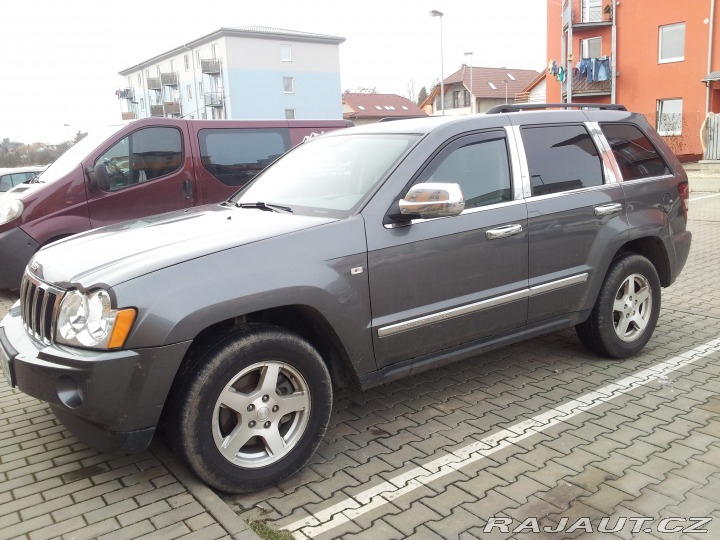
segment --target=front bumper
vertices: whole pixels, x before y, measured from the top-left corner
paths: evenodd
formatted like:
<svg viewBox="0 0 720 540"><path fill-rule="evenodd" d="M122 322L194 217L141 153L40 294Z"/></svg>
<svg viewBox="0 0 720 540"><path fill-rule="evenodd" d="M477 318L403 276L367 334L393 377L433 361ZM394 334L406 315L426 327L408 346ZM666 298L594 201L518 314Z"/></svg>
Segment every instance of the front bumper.
<svg viewBox="0 0 720 540"><path fill-rule="evenodd" d="M150 443L175 375L190 342L130 351L95 351L41 344L31 339L23 328L18 301L0 324L0 360L7 365L10 382L26 394L47 402L58 418L74 435L99 451L132 453L144 450Z"/></svg>
<svg viewBox="0 0 720 540"><path fill-rule="evenodd" d="M18 289L20 286L24 270L27 264L33 255L39 248L39 244L20 228L16 227L0 234L0 253L2 256L2 262L0 265L0 289Z"/></svg>

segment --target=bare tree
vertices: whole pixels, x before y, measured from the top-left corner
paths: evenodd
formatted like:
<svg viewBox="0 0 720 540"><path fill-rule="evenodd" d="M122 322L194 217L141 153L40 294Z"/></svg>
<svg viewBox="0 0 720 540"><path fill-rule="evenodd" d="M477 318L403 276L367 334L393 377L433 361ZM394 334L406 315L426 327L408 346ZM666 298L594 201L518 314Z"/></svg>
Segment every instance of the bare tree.
<svg viewBox="0 0 720 540"><path fill-rule="evenodd" d="M411 77L407 83L406 86L406 96L410 101L414 102L416 101L415 84L414 79Z"/></svg>

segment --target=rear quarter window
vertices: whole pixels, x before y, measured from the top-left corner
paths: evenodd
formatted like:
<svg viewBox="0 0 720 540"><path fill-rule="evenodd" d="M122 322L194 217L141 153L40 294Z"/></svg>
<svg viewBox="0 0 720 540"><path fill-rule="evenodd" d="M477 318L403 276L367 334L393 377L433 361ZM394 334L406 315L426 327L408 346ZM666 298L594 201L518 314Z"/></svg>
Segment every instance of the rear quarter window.
<svg viewBox="0 0 720 540"><path fill-rule="evenodd" d="M199 144L201 152L201 161L204 168L224 184L229 186L242 187L276 159L286 152L291 146L289 129L285 128L270 129L254 128L240 129L204 129L199 131Z"/></svg>
<svg viewBox="0 0 720 540"><path fill-rule="evenodd" d="M628 181L672 174L670 169L651 142L637 126L630 124L619 124L601 123L600 126L611 147L620 169L623 180Z"/></svg>

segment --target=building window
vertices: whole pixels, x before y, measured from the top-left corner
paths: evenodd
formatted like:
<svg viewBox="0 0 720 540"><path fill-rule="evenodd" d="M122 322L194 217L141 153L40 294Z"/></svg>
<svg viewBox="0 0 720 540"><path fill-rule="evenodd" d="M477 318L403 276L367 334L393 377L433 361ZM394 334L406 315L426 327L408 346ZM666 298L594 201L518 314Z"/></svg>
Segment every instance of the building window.
<svg viewBox="0 0 720 540"><path fill-rule="evenodd" d="M137 79L138 87L142 87L142 76L140 72L137 75Z"/></svg>
<svg viewBox="0 0 720 540"><path fill-rule="evenodd" d="M662 136L680 136L682 133L682 98L678 99L662 99L657 101L656 130Z"/></svg>
<svg viewBox="0 0 720 540"><path fill-rule="evenodd" d="M291 62L292 60L292 52L291 45L287 44L281 44L280 47L281 57L281 61L286 62Z"/></svg>
<svg viewBox="0 0 720 540"><path fill-rule="evenodd" d="M285 118L288 119L295 119L295 109L285 109Z"/></svg>
<svg viewBox="0 0 720 540"><path fill-rule="evenodd" d="M212 57L214 59L216 59L217 58L216 53L216 45L213 44L211 47Z"/></svg>
<svg viewBox="0 0 720 540"><path fill-rule="evenodd" d="M184 56L184 67L187 72L190 68L190 65L189 56L190 55L186 54Z"/></svg>
<svg viewBox="0 0 720 540"><path fill-rule="evenodd" d="M293 77L283 77L283 85L284 93L293 93L294 91L294 84Z"/></svg>
<svg viewBox="0 0 720 540"><path fill-rule="evenodd" d="M581 40L581 53L583 58L597 58L602 56L602 39L603 38L599 37L592 38Z"/></svg>
<svg viewBox="0 0 720 540"><path fill-rule="evenodd" d="M202 82L199 82L198 85L198 97L199 95L201 99L202 98L203 92L203 86Z"/></svg>
<svg viewBox="0 0 720 540"><path fill-rule="evenodd" d="M145 105L144 98L141 98L140 101L140 110L144 112L145 110Z"/></svg>
<svg viewBox="0 0 720 540"><path fill-rule="evenodd" d="M453 91L452 102L452 107L455 108L459 108L459 101L460 91Z"/></svg>
<svg viewBox="0 0 720 540"><path fill-rule="evenodd" d="M150 71L148 68L146 71L146 79L149 79L150 77Z"/></svg>
<svg viewBox="0 0 720 540"><path fill-rule="evenodd" d="M174 59L171 59L170 62L170 72L173 73L174 73Z"/></svg>
<svg viewBox="0 0 720 540"><path fill-rule="evenodd" d="M193 99L192 92L192 85L187 84L187 98L188 100L192 100Z"/></svg>
<svg viewBox="0 0 720 540"><path fill-rule="evenodd" d="M582 5L582 22L585 23L602 22L602 0L583 0Z"/></svg>
<svg viewBox="0 0 720 540"><path fill-rule="evenodd" d="M684 60L685 30L685 23L679 23L659 27L659 63L675 62Z"/></svg>

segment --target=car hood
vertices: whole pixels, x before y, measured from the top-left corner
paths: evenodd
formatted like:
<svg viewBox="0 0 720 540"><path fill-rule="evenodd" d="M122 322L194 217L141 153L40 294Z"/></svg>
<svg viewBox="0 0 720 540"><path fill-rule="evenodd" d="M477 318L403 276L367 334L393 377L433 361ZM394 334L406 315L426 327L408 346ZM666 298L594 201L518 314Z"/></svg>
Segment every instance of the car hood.
<svg viewBox="0 0 720 540"><path fill-rule="evenodd" d="M211 205L125 222L97 229L55 242L40 250L29 262L29 269L37 278L61 287L78 286L85 288L100 286L110 287L126 280L201 256L332 222L336 219L275 212L256 208L239 208L220 205Z"/></svg>

